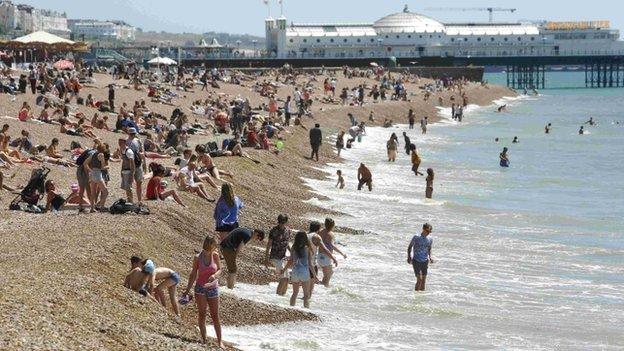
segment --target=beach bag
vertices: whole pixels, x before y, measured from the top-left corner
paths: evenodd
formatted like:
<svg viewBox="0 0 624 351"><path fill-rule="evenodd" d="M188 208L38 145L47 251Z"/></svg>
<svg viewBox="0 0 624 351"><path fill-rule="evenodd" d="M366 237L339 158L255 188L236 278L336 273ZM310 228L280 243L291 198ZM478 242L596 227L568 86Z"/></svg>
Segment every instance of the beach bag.
<svg viewBox="0 0 624 351"><path fill-rule="evenodd" d="M131 203L127 203L125 199L120 199L116 201L110 206L109 211L112 214L124 214L129 212L138 213L139 213L139 206L136 205Z"/></svg>
<svg viewBox="0 0 624 351"><path fill-rule="evenodd" d="M218 145L215 141L211 141L205 144L206 151L209 152L207 153L213 152L218 150Z"/></svg>

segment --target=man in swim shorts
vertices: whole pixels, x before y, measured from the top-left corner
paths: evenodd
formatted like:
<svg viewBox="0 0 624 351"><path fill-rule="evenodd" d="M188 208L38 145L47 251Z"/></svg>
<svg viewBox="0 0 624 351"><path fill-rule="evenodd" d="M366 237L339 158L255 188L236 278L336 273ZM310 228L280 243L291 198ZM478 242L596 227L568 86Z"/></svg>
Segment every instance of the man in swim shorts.
<svg viewBox="0 0 624 351"><path fill-rule="evenodd" d="M432 239L428 237L432 230L432 225L425 223L420 235L414 235L407 249L407 262L413 266L414 273L417 279L415 287L415 291L425 291L425 286L426 278L428 271L428 265L429 263L433 264L433 260L431 255L432 245Z"/></svg>
<svg viewBox="0 0 624 351"><path fill-rule="evenodd" d="M365 165L366 164L361 163L360 167L358 169L358 190L361 190L363 185L366 184L370 192L371 190L372 192L372 175L370 171Z"/></svg>

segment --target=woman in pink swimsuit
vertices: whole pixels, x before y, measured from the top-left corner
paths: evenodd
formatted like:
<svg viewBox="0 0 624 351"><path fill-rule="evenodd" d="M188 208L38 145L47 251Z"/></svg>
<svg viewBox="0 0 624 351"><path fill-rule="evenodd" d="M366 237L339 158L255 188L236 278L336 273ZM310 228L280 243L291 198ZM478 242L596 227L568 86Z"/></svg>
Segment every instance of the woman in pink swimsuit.
<svg viewBox="0 0 624 351"><path fill-rule="evenodd" d="M188 297L191 287L195 284L194 288L196 303L198 311L198 324L203 342L206 343L206 312L208 306L210 310L210 314L214 327L219 347L223 348L220 322L219 317L219 289L218 278L221 273L221 268L220 257L216 250L217 246L217 241L208 235L203 242L203 251L198 255L194 257L193 266L184 295Z"/></svg>

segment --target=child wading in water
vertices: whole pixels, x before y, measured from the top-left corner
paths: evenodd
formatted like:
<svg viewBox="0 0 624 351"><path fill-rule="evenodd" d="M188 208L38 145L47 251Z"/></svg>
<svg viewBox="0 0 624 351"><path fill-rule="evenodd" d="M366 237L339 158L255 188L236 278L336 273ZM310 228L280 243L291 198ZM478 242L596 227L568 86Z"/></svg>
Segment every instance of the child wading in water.
<svg viewBox="0 0 624 351"><path fill-rule="evenodd" d="M337 170L337 173L338 179L335 187L339 187L337 188L342 189L345 187L345 183L344 179L342 175L342 171L341 170Z"/></svg>
<svg viewBox="0 0 624 351"><path fill-rule="evenodd" d="M290 300L290 305L295 306L300 287L303 289L304 297L304 307L309 308L310 302L311 284L317 280L316 272L310 268L313 267L313 255L311 245L305 232L300 231L296 234L294 243L292 247L292 252L285 269L293 268L292 269L290 281L293 286L293 291Z"/></svg>

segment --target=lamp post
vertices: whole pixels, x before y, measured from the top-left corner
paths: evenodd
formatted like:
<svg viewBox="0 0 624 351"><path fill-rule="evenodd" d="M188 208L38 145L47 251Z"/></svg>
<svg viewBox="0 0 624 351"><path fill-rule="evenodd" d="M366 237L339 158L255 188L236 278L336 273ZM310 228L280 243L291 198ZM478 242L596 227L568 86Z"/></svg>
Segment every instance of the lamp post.
<svg viewBox="0 0 624 351"><path fill-rule="evenodd" d="M377 39L378 44L380 48L380 50L383 50L382 46L383 42L383 39L379 38L380 39Z"/></svg>
<svg viewBox="0 0 624 351"><path fill-rule="evenodd" d="M256 48L258 41L256 39L252 40L252 41L254 48L254 57L255 57L257 53Z"/></svg>

